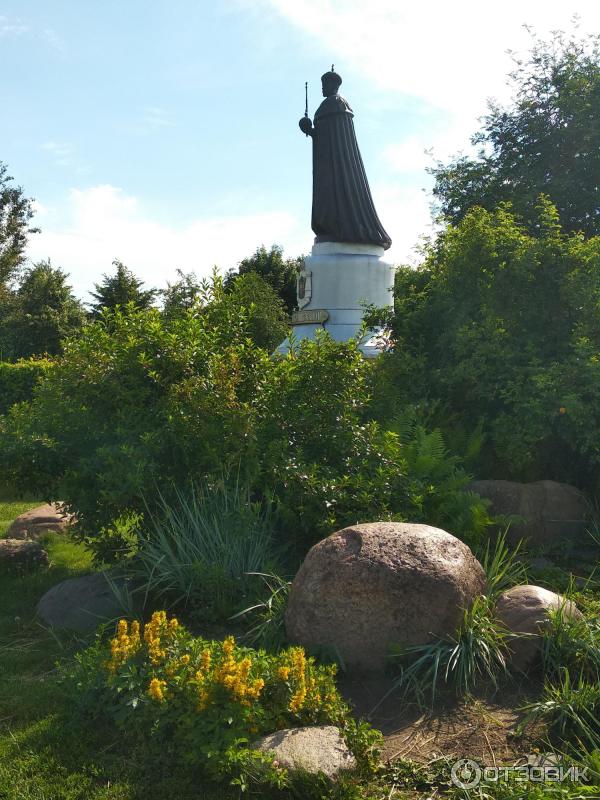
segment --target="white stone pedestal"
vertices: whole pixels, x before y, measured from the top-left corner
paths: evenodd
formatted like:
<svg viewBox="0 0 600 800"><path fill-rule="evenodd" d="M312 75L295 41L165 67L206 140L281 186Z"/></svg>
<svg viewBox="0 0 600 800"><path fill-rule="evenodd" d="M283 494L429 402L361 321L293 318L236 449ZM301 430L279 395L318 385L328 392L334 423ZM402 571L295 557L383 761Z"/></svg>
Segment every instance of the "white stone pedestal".
<svg viewBox="0 0 600 800"><path fill-rule="evenodd" d="M384 248L373 245L368 245L325 242L313 246L311 255L305 258L305 266L298 279L298 305L300 310L292 315L293 335L296 341L306 338L314 339L317 330L324 329L337 341L345 341L356 336L361 326L365 303L380 307L393 305L392 293L394 277L394 269L392 264L384 260ZM365 357L375 357L380 352L377 331L369 331L359 346ZM290 342L287 338L275 351L285 355L289 350Z"/></svg>

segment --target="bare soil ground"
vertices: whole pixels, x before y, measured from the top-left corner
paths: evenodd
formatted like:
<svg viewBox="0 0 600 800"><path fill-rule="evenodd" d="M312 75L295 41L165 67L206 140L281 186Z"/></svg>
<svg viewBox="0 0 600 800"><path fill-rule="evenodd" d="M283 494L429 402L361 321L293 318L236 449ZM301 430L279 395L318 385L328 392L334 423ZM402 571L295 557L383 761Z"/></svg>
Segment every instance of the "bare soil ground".
<svg viewBox="0 0 600 800"><path fill-rule="evenodd" d="M523 736L516 736L516 728L522 716L521 707L535 697L540 689L532 684L479 691L470 697L458 700L447 692L438 695L433 706L422 708L415 703L392 694L379 704L391 685L390 678L366 678L361 680L344 679L341 683L342 692L354 708L357 716L367 719L385 735L385 744L382 756L386 761L405 758L424 763L442 757L456 759L469 757L487 765L514 764L527 758L536 745L536 731L529 731Z"/></svg>

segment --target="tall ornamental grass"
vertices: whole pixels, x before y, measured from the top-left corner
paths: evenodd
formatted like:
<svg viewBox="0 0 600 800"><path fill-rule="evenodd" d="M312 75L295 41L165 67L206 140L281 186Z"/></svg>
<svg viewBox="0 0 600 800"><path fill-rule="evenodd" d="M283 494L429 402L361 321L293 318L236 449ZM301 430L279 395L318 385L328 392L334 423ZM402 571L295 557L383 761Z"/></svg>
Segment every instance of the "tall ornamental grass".
<svg viewBox="0 0 600 800"><path fill-rule="evenodd" d="M186 491L175 488L170 499L159 493L158 509L148 513L148 524L141 538L137 558L137 570L146 594L168 601L170 606L178 605L189 606L197 613L224 619L237 609L239 602L248 595L253 581L252 573L261 573L275 566L277 561L270 518L260 505L251 501L248 489L240 484L229 486L223 482L199 487L192 486Z"/></svg>

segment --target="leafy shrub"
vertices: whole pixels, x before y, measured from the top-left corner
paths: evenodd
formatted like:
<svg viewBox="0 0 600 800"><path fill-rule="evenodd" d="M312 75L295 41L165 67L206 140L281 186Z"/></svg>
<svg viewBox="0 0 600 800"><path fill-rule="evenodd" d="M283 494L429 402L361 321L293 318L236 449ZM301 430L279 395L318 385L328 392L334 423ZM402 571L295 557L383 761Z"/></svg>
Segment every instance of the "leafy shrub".
<svg viewBox="0 0 600 800"><path fill-rule="evenodd" d="M445 432L454 429L469 431L482 419L488 434L478 461L479 472L499 478L526 480L551 478L594 487L600 475L599 437L600 333L597 310L600 299L600 238L563 234L554 207L544 198L539 199L532 234L514 217L508 205L491 212L474 207L456 227L446 229L428 249L420 269L400 268L396 279L395 310L392 320L394 351L382 358L376 368L385 374L379 406L383 415L410 402L433 411L434 422Z"/></svg>
<svg viewBox="0 0 600 800"><path fill-rule="evenodd" d="M148 517L145 531L141 536L135 561L142 588L153 596L169 601L170 605L184 604L192 608L194 615L214 620L222 620L230 616L248 594L253 573L274 567L276 559L271 522L259 503L252 503L247 489L237 484L229 488L223 481L202 489L191 488L187 493L175 488L172 501L167 501L159 492L159 506Z"/></svg>
<svg viewBox="0 0 600 800"><path fill-rule="evenodd" d="M369 419L373 375L372 365L363 358L355 341L337 343L325 334L312 341L302 340L288 357L277 361L262 394L257 438L263 492L273 497L281 528L295 531L300 553L332 531L351 524L386 519L408 520L443 526L471 544L480 540L491 521L484 501L463 491L470 479L457 460L449 455L438 432L427 433L419 425L406 423L398 431L389 422L384 425Z"/></svg>
<svg viewBox="0 0 600 800"><path fill-rule="evenodd" d="M221 642L192 637L174 618L168 619L165 612L156 612L145 626L121 620L109 647L98 641L95 646L79 655L77 667L72 674L81 708L90 714L107 716L132 737L145 741L154 738L158 745L171 748L178 759L197 765L214 778L238 774L238 780L264 766L264 777L281 784L286 772L271 762L270 758L248 748L248 742L264 734L285 728L328 723L340 726L356 742L360 738L335 685L335 667L316 665L298 646L274 655L238 646L231 636ZM369 738L362 735L365 747Z"/></svg>
<svg viewBox="0 0 600 800"><path fill-rule="evenodd" d="M93 546L101 529L110 527L114 519L132 512L142 514L156 502L156 483L159 479L164 493L172 485L186 486L190 475L197 477L216 476L240 464L251 445L254 412L252 398L269 362L268 353L252 344L246 337L244 314L221 309L221 325L213 326L207 314L191 312L167 321L158 310L116 312L106 315L106 323L88 325L80 338L66 343L64 356L39 387L30 407L16 406L0 425L0 460L5 473L15 485L27 484L65 502L78 512L80 535Z"/></svg>
<svg viewBox="0 0 600 800"><path fill-rule="evenodd" d="M110 559L112 545L120 554L128 538L114 528L115 519L125 525L136 516L159 513L162 497L168 504L178 503L174 487L186 488L192 475L197 484L215 484L226 474L239 474L254 500L271 511L277 539L288 548L290 561L301 559L312 544L339 527L378 519L403 519L443 526L473 545L482 538L490 521L484 501L463 491L470 478L444 448L440 435L413 427L403 436L370 418L373 365L363 358L355 341L339 343L324 334L315 341L302 341L287 358L274 358L252 341L249 331L250 317L244 307L231 302L216 282L211 303L165 316L155 309L108 313L65 346L65 354L38 387L31 405L14 407L0 423L0 470L16 485L24 485L66 502L79 519L78 534L100 558Z"/></svg>
<svg viewBox="0 0 600 800"><path fill-rule="evenodd" d="M12 405L31 399L34 388L39 379L48 373L54 363L48 359L28 359L18 361L13 363L0 360L0 414L5 414Z"/></svg>

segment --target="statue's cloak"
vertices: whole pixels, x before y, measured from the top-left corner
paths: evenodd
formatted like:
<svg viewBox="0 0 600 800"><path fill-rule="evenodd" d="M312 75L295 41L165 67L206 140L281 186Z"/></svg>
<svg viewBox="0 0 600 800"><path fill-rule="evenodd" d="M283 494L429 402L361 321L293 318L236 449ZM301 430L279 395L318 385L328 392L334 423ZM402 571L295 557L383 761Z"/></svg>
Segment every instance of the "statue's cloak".
<svg viewBox="0 0 600 800"><path fill-rule="evenodd" d="M391 240L381 223L375 209L355 134L352 109L344 98L337 94L326 98L315 113L313 136L313 187L312 228L317 237L316 241L330 241L379 245L387 249L391 246Z"/></svg>

